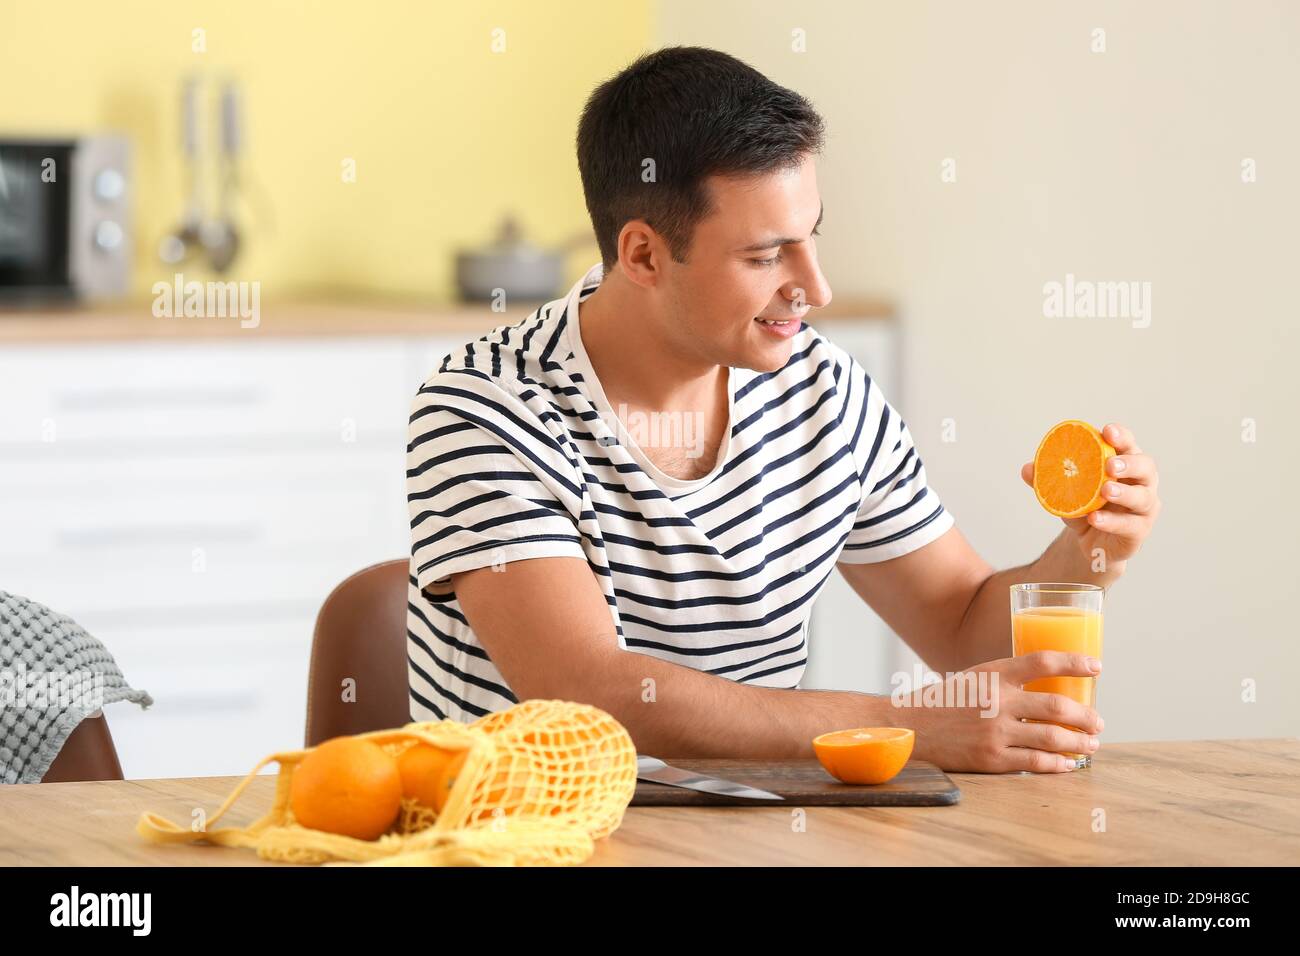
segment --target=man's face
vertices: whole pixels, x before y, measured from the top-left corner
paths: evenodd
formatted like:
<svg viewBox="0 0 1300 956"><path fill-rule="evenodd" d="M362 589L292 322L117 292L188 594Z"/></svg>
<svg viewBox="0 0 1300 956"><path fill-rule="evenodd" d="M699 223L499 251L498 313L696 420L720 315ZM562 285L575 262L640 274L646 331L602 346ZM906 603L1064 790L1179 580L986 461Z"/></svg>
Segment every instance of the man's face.
<svg viewBox="0 0 1300 956"><path fill-rule="evenodd" d="M716 209L697 225L685 264L668 261L666 268L667 333L678 339L680 344L712 362L766 372L782 369L791 355L791 339L808 307L828 304L832 293L817 263L814 230L822 218L814 162L807 158L799 167L746 178L712 177L707 181ZM764 327L755 318L789 319L787 326Z"/></svg>

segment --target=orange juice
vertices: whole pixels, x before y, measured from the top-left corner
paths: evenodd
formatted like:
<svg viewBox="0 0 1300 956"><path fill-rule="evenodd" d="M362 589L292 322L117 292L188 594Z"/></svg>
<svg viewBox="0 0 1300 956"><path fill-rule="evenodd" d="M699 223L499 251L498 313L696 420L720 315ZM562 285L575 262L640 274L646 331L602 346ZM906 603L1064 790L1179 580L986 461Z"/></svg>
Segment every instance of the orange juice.
<svg viewBox="0 0 1300 956"><path fill-rule="evenodd" d="M1077 607L1057 606L1028 607L1012 613L1013 655L1019 656L1043 650L1052 650L1084 654L1102 660L1102 616L1100 612ZM1096 677L1068 676L1053 676L1028 681L1023 686L1026 691L1062 694L1088 707L1095 707ZM1076 758L1084 755L1066 754Z"/></svg>

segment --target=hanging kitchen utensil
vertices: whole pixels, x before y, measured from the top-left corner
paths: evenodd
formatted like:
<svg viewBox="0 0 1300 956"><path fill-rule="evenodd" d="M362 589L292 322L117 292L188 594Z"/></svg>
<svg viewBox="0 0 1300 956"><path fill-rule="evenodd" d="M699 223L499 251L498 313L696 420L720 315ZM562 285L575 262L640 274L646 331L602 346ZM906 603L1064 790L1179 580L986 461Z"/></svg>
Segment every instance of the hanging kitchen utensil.
<svg viewBox="0 0 1300 956"><path fill-rule="evenodd" d="M240 123L237 86L229 79L222 88L220 100L220 157L218 165L219 191L219 212L216 218L204 224L202 238L212 268L219 273L226 271L232 264L239 250L240 234L234 218L234 198L238 189L238 156L240 149Z"/></svg>
<svg viewBox="0 0 1300 956"><path fill-rule="evenodd" d="M158 253L161 260L170 265L179 265L192 257L202 247L201 234L203 215L201 188L200 138L198 103L200 82L196 76L185 79L182 87L181 106L182 147L188 187L187 206L182 218L174 230L160 241Z"/></svg>

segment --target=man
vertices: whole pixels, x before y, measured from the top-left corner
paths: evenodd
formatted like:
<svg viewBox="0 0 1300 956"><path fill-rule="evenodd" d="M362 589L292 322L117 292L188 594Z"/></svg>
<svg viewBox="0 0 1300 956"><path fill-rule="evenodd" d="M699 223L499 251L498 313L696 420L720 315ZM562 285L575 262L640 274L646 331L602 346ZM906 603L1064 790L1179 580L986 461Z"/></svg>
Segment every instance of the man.
<svg viewBox="0 0 1300 956"><path fill-rule="evenodd" d="M1011 659L1008 585L1022 581L1113 582L1145 538L1158 510L1155 466L1121 425L1105 429L1124 469L1107 508L1068 525L1033 565L995 573L970 547L928 483L907 425L858 363L801 319L832 299L814 244L822 213L813 158L823 147L823 122L806 101L726 54L702 48L671 48L646 55L594 91L579 122L577 149L584 191L603 259L564 297L450 355L419 391L411 415L408 480L412 525L409 662L412 720L469 720L529 697L584 701L612 713L629 729L640 752L663 756L810 757L812 737L829 730L876 725L915 727L915 755L952 770L1056 772L1075 766L1058 752L1092 753L1103 722L1095 711L1059 695L1027 692L1019 685L1037 676L1094 674L1082 656L1051 652ZM806 660L806 625L812 603L836 567L859 594L932 668L994 671L1000 687L996 717L980 706L895 707L888 696L798 688ZM1095 546L1108 556L1105 573L1090 570ZM647 433L647 420L677 425Z"/></svg>

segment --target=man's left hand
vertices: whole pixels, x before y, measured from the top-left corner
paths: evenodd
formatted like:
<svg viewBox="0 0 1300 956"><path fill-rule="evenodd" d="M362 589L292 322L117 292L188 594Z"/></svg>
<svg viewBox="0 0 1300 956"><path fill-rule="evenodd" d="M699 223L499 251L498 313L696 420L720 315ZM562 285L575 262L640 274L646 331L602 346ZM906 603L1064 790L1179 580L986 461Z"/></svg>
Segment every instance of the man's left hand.
<svg viewBox="0 0 1300 956"><path fill-rule="evenodd" d="M1103 484L1102 495L1106 503L1103 507L1079 518L1063 519L1064 524L1074 532L1085 558L1091 560L1096 548L1102 548L1108 562L1122 562L1135 555L1150 532L1162 506L1157 494L1158 474L1154 459L1140 450L1132 432L1122 424L1110 423L1102 431L1102 437L1117 451L1106 463L1107 481ZM1021 476L1032 488L1033 480L1033 461L1022 465Z"/></svg>

